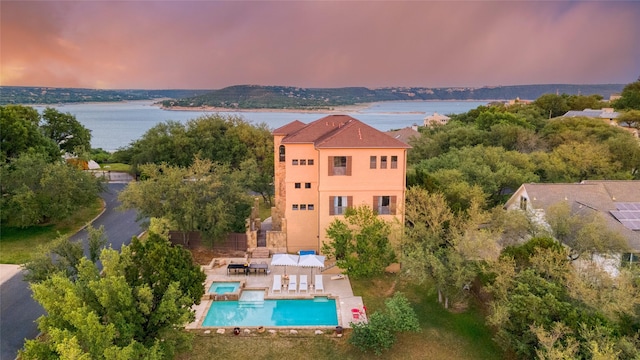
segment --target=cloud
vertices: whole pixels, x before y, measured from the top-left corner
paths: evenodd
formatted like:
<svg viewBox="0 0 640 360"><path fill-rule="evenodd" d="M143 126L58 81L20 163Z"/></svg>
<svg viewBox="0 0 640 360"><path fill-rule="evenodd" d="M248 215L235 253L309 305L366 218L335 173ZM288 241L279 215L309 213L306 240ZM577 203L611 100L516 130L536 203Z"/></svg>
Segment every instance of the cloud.
<svg viewBox="0 0 640 360"><path fill-rule="evenodd" d="M640 30L640 2L504 2L374 1L370 2L172 1L3 1L0 25L2 73L0 83L6 85L130 88L217 88L238 84L286 85L310 87L367 86L423 86L427 87L501 85L540 83L626 83L634 81L640 73L640 43L636 40Z"/></svg>

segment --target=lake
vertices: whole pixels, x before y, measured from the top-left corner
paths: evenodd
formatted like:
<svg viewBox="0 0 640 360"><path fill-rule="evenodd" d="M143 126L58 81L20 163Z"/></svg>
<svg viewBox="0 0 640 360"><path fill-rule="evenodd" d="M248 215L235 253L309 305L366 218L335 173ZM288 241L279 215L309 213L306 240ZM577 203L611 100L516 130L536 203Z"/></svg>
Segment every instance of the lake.
<svg viewBox="0 0 640 360"><path fill-rule="evenodd" d="M92 147L112 151L125 147L142 136L146 131L159 123L172 120L184 123L189 120L213 113L201 111L167 111L155 106L152 101L136 101L132 102L67 104L50 106L64 113L70 113L92 133ZM404 128L413 124L423 125L423 118L436 112L440 114L454 114L463 113L482 105L486 105L488 101L396 101L375 103L342 113L349 115L381 131ZM292 121L297 120L307 123L337 112L282 112L272 111L222 112L219 114L236 115L253 124L266 123L271 129L275 129ZM33 106L41 112L46 106Z"/></svg>

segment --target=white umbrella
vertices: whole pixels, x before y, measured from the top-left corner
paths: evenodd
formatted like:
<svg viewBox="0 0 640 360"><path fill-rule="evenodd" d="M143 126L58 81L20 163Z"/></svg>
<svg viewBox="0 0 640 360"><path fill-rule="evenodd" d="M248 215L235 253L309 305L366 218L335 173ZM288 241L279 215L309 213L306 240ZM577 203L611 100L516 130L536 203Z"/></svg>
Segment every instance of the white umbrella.
<svg viewBox="0 0 640 360"><path fill-rule="evenodd" d="M302 267L311 267L312 269L311 277L313 278L313 268L324 268L325 256L319 255L301 255L298 262L297 266Z"/></svg>
<svg viewBox="0 0 640 360"><path fill-rule="evenodd" d="M297 266L299 257L298 255L286 254L287 253L283 254L274 254L272 258L271 265L274 266L285 266L285 270L284 272L286 276L286 266Z"/></svg>

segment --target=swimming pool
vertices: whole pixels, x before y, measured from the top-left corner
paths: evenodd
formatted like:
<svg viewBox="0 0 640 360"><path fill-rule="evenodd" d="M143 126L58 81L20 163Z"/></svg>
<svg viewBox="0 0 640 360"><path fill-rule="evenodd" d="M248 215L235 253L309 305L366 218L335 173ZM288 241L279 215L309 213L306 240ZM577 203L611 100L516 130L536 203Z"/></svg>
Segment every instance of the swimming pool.
<svg viewBox="0 0 640 360"><path fill-rule="evenodd" d="M236 301L213 301L202 325L203 327L222 326L228 327L233 326L337 326L338 322L335 299L331 299L324 297L317 297L313 299L291 299Z"/></svg>
<svg viewBox="0 0 640 360"><path fill-rule="evenodd" d="M235 292L239 287L240 286L240 282L213 282L209 289L209 293L222 294Z"/></svg>

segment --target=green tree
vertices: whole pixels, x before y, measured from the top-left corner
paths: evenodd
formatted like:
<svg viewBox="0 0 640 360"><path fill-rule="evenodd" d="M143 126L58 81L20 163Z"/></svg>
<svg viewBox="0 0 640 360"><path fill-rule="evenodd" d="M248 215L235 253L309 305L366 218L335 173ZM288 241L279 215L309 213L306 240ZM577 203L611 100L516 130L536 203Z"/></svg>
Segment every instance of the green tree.
<svg viewBox="0 0 640 360"><path fill-rule="evenodd" d="M560 116L565 114L570 108L567 102L567 94L560 95L552 94L544 94L534 101L534 105L540 108L547 118L551 118Z"/></svg>
<svg viewBox="0 0 640 360"><path fill-rule="evenodd" d="M86 128L70 113L62 113L52 108L47 107L44 111L42 115L43 124L41 128L45 136L51 139L57 144L61 151L71 154L76 154L80 151L90 151L91 147L91 132Z"/></svg>
<svg viewBox="0 0 640 360"><path fill-rule="evenodd" d="M640 130L640 110L629 110L621 113L616 119L617 123L622 126L632 129Z"/></svg>
<svg viewBox="0 0 640 360"><path fill-rule="evenodd" d="M196 158L191 166L187 168L174 166L149 164L141 166L143 180L129 185L118 195L124 209L136 208L142 217L166 218L180 231L184 232L184 242L188 244L187 232L198 231L205 240L212 242L223 238L240 223L244 231L244 221L250 213L251 200L242 187L241 177L237 171L231 171L228 166L217 165L208 160Z"/></svg>
<svg viewBox="0 0 640 360"><path fill-rule="evenodd" d="M0 173L2 177L2 195L0 202L3 210L0 215L3 225L25 227L41 223L61 220L69 216L81 208L92 204L96 201L103 188L101 180L89 173L84 172L59 160L55 162L49 162L44 154L32 154L26 153L12 160L8 163L0 164Z"/></svg>
<svg viewBox="0 0 640 360"><path fill-rule="evenodd" d="M329 256L336 258L338 267L345 269L345 273L354 277L369 277L382 274L385 268L395 260L395 255L390 243L391 225L378 217L370 207L364 205L354 208L348 208L344 215L344 220L337 218L327 227L327 235L330 240L323 245L322 251Z"/></svg>
<svg viewBox="0 0 640 360"><path fill-rule="evenodd" d="M95 264L83 257L76 266L77 278L70 278L59 272L53 272L43 281L31 284L35 299L43 306L47 314L38 319L38 326L44 336L34 340L27 340L21 354L24 359L58 358L123 359L139 358L152 359L172 358L176 349L186 345L188 334L179 328L195 318L190 306L198 303L204 291L202 284L205 276L186 250L172 246L168 241L152 233L145 242L134 238L132 245L123 247L122 253L109 249L104 249L101 254L102 272Z"/></svg>
<svg viewBox="0 0 640 360"><path fill-rule="evenodd" d="M58 148L54 142L42 134L39 127L40 117L39 113L34 108L17 105L7 105L5 106L0 106L0 140L0 162L4 163L10 160L28 152L42 154L50 162L60 158L60 154Z"/></svg>
<svg viewBox="0 0 640 360"><path fill-rule="evenodd" d="M640 80L629 84L624 87L622 92L621 97L614 102L614 108L622 110L627 109L631 109L640 110Z"/></svg>

